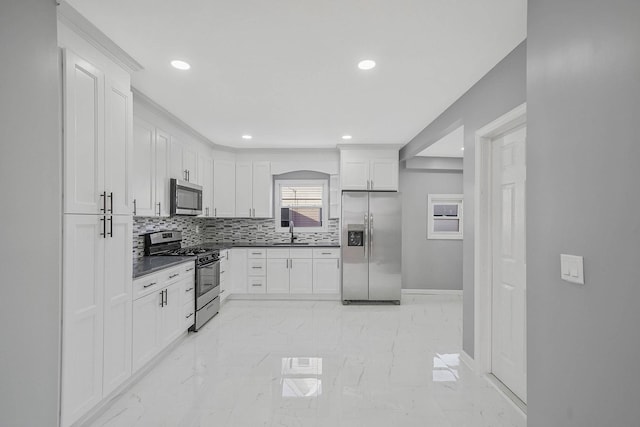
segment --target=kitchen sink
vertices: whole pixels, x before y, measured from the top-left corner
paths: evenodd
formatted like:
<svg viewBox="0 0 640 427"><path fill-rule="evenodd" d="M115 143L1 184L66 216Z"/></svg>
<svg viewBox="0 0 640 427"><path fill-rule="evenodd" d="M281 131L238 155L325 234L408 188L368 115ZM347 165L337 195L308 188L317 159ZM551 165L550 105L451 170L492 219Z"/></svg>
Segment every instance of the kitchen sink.
<svg viewBox="0 0 640 427"><path fill-rule="evenodd" d="M274 243L274 246L302 246L309 245L309 243L307 242L296 242L294 243L284 242L282 243Z"/></svg>

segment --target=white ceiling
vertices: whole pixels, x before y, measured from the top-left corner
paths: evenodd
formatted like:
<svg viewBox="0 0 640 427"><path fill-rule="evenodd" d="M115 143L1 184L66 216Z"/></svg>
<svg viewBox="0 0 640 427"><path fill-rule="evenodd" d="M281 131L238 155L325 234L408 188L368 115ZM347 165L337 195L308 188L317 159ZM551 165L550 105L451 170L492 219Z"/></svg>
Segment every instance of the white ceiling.
<svg viewBox="0 0 640 427"><path fill-rule="evenodd" d="M428 157L451 157L462 158L464 154L463 148L464 146L464 126L461 126L456 129L420 152L415 156Z"/></svg>
<svg viewBox="0 0 640 427"><path fill-rule="evenodd" d="M68 2L145 67L133 75L131 84L215 143L237 147L336 147L344 133L353 135L352 143L378 143L405 144L467 90L526 37L526 0L189 0L68 0ZM372 58L379 64L372 71L360 71L356 63L363 58ZM186 72L173 69L168 63L173 59L184 59L193 66ZM249 142L240 138L246 133L254 136Z"/></svg>

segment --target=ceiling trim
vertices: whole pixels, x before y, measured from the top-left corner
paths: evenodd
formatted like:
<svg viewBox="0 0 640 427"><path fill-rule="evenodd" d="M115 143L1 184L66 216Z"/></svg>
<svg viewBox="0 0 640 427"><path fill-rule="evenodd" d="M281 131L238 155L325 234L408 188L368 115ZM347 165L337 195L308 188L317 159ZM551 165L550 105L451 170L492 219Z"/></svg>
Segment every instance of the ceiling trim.
<svg viewBox="0 0 640 427"><path fill-rule="evenodd" d="M406 144L372 144L364 143L362 144L337 144L337 148L340 150L365 149L391 149L400 150Z"/></svg>
<svg viewBox="0 0 640 427"><path fill-rule="evenodd" d="M58 3L57 12L57 16L60 21L74 30L79 35L89 43L112 60L130 72L142 71L144 67L88 20L64 0Z"/></svg>

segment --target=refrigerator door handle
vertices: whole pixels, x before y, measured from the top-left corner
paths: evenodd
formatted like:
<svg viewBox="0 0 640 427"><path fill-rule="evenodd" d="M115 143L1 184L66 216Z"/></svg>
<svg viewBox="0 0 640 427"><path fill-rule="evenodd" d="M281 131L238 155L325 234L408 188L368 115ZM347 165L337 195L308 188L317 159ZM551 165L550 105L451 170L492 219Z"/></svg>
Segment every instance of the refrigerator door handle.
<svg viewBox="0 0 640 427"><path fill-rule="evenodd" d="M370 214L369 219L369 253L371 258L373 255L373 248L374 242L373 240L374 236L374 232L373 234L374 229L373 214Z"/></svg>
<svg viewBox="0 0 640 427"><path fill-rule="evenodd" d="M367 258L368 254L367 248L369 244L369 237L368 233L369 233L368 229L369 229L368 219L368 215L366 212L364 215L364 240L363 245L364 253L364 257Z"/></svg>

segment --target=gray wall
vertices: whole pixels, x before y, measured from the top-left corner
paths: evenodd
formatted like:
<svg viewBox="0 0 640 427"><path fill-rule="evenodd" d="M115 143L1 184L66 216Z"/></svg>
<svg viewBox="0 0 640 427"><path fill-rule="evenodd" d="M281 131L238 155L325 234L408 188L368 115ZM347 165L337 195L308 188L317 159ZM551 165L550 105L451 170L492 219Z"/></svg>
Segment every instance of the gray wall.
<svg viewBox="0 0 640 427"><path fill-rule="evenodd" d="M526 101L526 45L524 41L508 55L457 101L421 132L400 151L400 160L405 160L413 156L460 126L464 125L464 200L465 215L464 222L463 263L463 350L473 357L474 353L474 221L475 133L480 128Z"/></svg>
<svg viewBox="0 0 640 427"><path fill-rule="evenodd" d="M640 115L640 2L636 0L538 0L529 2L528 59L527 237L528 329L528 418L530 427L565 427L638 426L640 422L640 283L638 276L640 253L640 167L640 141L638 121ZM560 280L560 253L583 255L585 265L585 286L575 285Z"/></svg>
<svg viewBox="0 0 640 427"><path fill-rule="evenodd" d="M462 290L462 258L463 240L430 240L426 239L427 194L461 194L463 187L463 178L461 172L438 172L404 168L400 170L399 187L402 194L402 240L403 244L402 283L402 288L417 289Z"/></svg>
<svg viewBox="0 0 640 427"><path fill-rule="evenodd" d="M2 280L0 287L0 322L2 329L0 354L0 426L56 426L58 418L61 266L61 150L59 121L59 78L56 39L56 9L54 0L3 0L0 5L0 56L3 60L0 75L1 86L0 107L0 195L2 206L0 226L0 268Z"/></svg>

